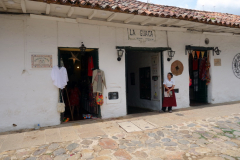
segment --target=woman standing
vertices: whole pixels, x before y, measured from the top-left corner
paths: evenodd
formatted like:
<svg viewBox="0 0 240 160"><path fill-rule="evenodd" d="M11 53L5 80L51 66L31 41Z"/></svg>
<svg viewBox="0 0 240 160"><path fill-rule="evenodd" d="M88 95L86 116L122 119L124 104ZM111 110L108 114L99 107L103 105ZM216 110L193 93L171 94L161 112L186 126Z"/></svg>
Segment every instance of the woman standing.
<svg viewBox="0 0 240 160"><path fill-rule="evenodd" d="M164 96L162 108L162 109L165 113L166 111L167 106L168 108L169 113L172 113L172 106L177 106L176 101L174 89L175 85L175 81L173 79L173 74L169 72L167 75L167 80L166 78L163 84L165 89L164 94Z"/></svg>

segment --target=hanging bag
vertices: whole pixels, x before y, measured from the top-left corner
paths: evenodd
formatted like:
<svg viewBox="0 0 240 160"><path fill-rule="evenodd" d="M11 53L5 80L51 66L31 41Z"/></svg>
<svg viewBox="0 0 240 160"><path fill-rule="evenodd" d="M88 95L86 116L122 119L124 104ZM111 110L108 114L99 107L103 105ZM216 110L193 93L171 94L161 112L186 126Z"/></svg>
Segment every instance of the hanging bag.
<svg viewBox="0 0 240 160"><path fill-rule="evenodd" d="M61 94L61 90L60 92L59 101L57 105L57 110L59 113L63 113L65 110L65 105L62 93ZM62 102L60 102L60 95L62 98Z"/></svg>
<svg viewBox="0 0 240 160"><path fill-rule="evenodd" d="M97 105L101 105L100 106L104 103L103 100L103 95L101 95L98 93L97 92L96 101Z"/></svg>

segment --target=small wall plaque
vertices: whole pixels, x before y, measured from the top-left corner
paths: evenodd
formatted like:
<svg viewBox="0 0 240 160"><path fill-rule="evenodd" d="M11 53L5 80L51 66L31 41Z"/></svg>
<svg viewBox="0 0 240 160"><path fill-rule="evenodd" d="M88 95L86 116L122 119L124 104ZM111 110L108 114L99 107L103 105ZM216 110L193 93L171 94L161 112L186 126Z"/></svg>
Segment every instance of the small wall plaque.
<svg viewBox="0 0 240 160"><path fill-rule="evenodd" d="M52 68L52 55L31 55L31 60L32 68Z"/></svg>
<svg viewBox="0 0 240 160"><path fill-rule="evenodd" d="M221 59L214 59L214 66L221 66Z"/></svg>

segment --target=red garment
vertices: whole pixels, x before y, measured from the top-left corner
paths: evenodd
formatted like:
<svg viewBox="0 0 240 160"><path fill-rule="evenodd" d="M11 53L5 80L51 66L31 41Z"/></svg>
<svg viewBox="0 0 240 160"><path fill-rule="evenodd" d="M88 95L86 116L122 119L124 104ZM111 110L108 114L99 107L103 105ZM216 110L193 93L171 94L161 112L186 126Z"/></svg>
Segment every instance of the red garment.
<svg viewBox="0 0 240 160"><path fill-rule="evenodd" d="M88 58L88 76L92 76L93 71L94 67L93 60L92 56Z"/></svg>
<svg viewBox="0 0 240 160"><path fill-rule="evenodd" d="M72 89L71 88L69 92L70 94L69 93L70 97L69 95L70 100L68 101L70 101L70 105L73 106L79 106L79 100L80 92L78 88L76 87Z"/></svg>
<svg viewBox="0 0 240 160"><path fill-rule="evenodd" d="M172 90L172 96L170 97L164 97L163 102L162 108L163 107L172 107L170 106L175 107L177 106L175 94L174 90ZM166 91L167 91L166 87L165 90Z"/></svg>
<svg viewBox="0 0 240 160"><path fill-rule="evenodd" d="M198 70L198 59L193 59L193 70Z"/></svg>

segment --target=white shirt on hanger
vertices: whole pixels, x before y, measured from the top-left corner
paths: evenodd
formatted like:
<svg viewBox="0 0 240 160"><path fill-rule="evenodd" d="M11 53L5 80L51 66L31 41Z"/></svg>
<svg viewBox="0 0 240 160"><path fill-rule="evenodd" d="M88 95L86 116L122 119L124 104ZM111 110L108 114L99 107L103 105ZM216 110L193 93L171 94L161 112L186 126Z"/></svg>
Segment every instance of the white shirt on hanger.
<svg viewBox="0 0 240 160"><path fill-rule="evenodd" d="M54 85L61 89L65 88L66 84L67 86L68 79L68 75L65 67L60 67L60 68L57 66L55 66L52 68L51 77L53 81Z"/></svg>
<svg viewBox="0 0 240 160"><path fill-rule="evenodd" d="M175 82L173 78L171 78L170 82L167 77L166 80L165 78L163 85L164 83L167 87L171 87L176 84L175 83Z"/></svg>

